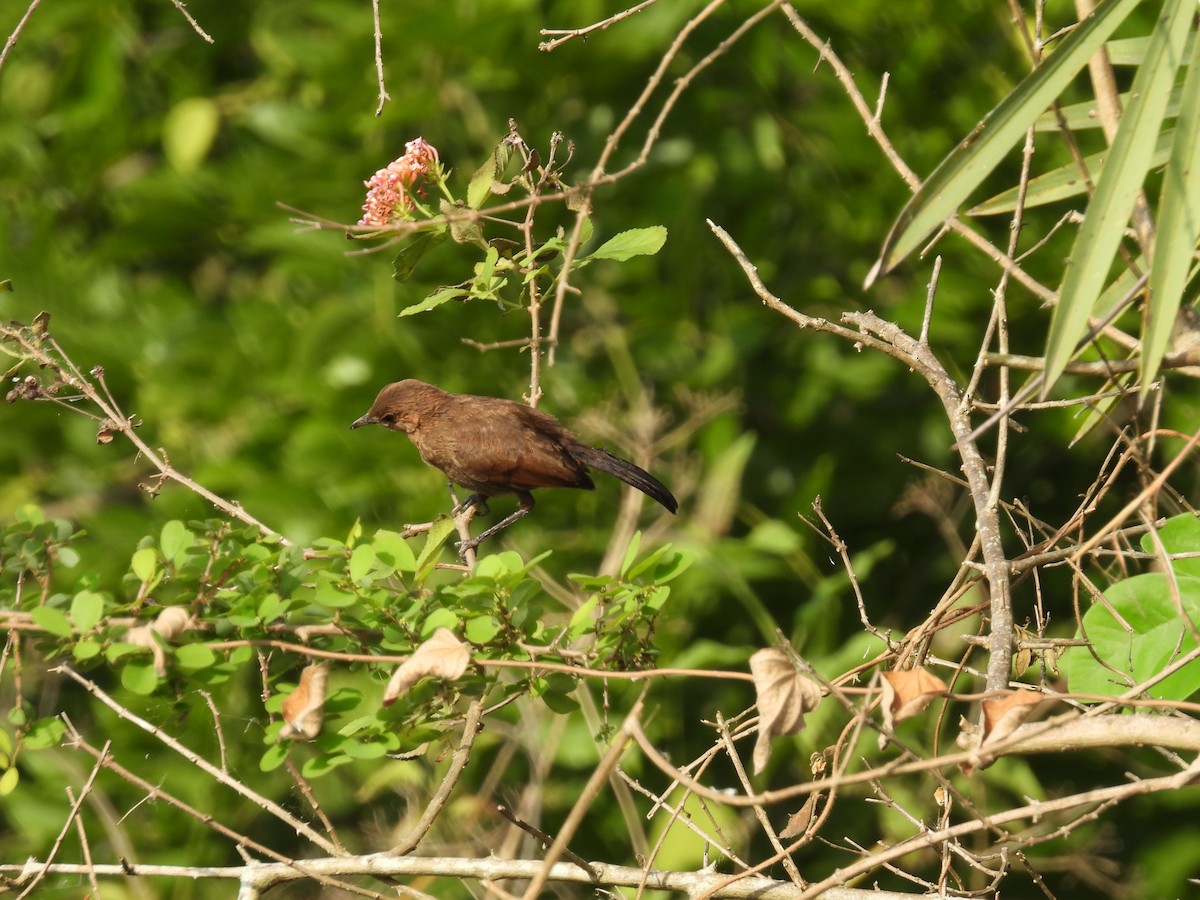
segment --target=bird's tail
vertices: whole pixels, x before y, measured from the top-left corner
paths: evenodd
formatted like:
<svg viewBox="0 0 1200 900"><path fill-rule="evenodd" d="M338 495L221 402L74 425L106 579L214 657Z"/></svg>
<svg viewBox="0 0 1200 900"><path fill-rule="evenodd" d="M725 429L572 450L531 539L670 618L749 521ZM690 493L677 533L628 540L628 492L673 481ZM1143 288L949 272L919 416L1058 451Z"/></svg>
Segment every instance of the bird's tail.
<svg viewBox="0 0 1200 900"><path fill-rule="evenodd" d="M653 476L639 467L604 450L576 442L571 448L571 455L579 462L589 467L611 474L657 501L672 513L676 513L678 505L676 499L668 489Z"/></svg>

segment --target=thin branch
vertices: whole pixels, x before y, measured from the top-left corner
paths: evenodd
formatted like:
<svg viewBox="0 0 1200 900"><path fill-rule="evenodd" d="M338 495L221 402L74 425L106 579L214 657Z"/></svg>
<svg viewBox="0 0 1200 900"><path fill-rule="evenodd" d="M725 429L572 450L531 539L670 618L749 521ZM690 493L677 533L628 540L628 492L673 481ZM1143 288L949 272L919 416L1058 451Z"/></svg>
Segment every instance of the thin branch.
<svg viewBox="0 0 1200 900"><path fill-rule="evenodd" d="M338 848L323 836L274 802L251 789L179 742L156 726L136 715L118 703L97 685L66 665L49 670L54 673L64 674L79 684L117 714L119 718L129 721L202 770L219 782L262 808L330 854L337 854Z"/></svg>
<svg viewBox="0 0 1200 900"><path fill-rule="evenodd" d="M171 0L176 8L184 17L189 24L198 35L209 44L215 44L214 39L202 28L194 17L190 14L182 0Z"/></svg>
<svg viewBox="0 0 1200 900"><path fill-rule="evenodd" d="M24 14L6 41L3 49L0 53L0 68L2 68L7 57L34 11L42 0L31 0L31 1Z"/></svg>
<svg viewBox="0 0 1200 900"><path fill-rule="evenodd" d="M603 30L614 24L640 12L654 4L658 0L643 0L633 6L588 26L572 29L553 29L543 28L538 32L543 36L556 36L554 40L539 42L538 49L549 53L565 43L577 37L585 37L594 31Z"/></svg>
<svg viewBox="0 0 1200 900"><path fill-rule="evenodd" d="M373 31L374 45L374 55L378 86L378 101L375 113L376 117L380 116L387 101L391 99L386 89L382 53L382 34L380 14L380 0L372 0Z"/></svg>
<svg viewBox="0 0 1200 900"><path fill-rule="evenodd" d="M300 862L291 859L217 821L212 815L189 805L157 785L152 784L119 764L111 756L103 761L103 766L146 793L148 799L160 799L179 809L206 827L234 841L238 847L246 847L266 858L275 860L288 875L275 877L275 881L292 880L303 877L312 878L323 884L379 900L386 900L383 895L335 880L327 873L308 868L308 860ZM237 876L208 875L214 870L204 867L143 867L123 860L120 866L93 865L88 868L98 875L122 876L153 874L173 874L194 879L200 877L236 877L241 881L245 868L239 867ZM101 759L101 751L90 745L69 725L67 746L84 751L97 759ZM80 867L59 864L50 866L51 873L81 874ZM23 866L0 867L0 871L20 871L22 880L28 871L37 864L31 860ZM163 873L160 869L175 870Z"/></svg>
<svg viewBox="0 0 1200 900"><path fill-rule="evenodd" d="M483 707L482 698L471 702L466 714L463 734L458 747L454 753L449 767L438 789L428 802L419 820L410 833L389 851L393 855L404 856L412 852L416 848L432 826L434 821L441 812L469 759L471 750L479 731L480 718Z"/></svg>
<svg viewBox="0 0 1200 900"><path fill-rule="evenodd" d="M593 801L617 765L632 736L632 731L640 717L646 692L645 688L625 718L619 731L582 790L577 800L561 827L555 840L547 850L542 866L531 880L524 894L524 900L536 900L553 873L554 867L581 824Z"/></svg>
<svg viewBox="0 0 1200 900"><path fill-rule="evenodd" d="M9 399L25 398L52 403L78 414L86 416L99 424L101 437L119 432L158 470L157 486L140 485L153 495L166 479L174 481L206 499L216 508L228 516L259 529L266 536L276 538L283 546L291 546L291 542L249 514L236 502L227 501L172 467L164 452L153 450L135 431L139 424L134 417L126 416L113 401L105 381L103 366L94 366L90 373L101 391L80 370L51 335L38 336L33 328L0 323L0 336L14 340L34 362L50 370L65 385L80 392L101 414L96 415L57 396L52 388L44 388L34 376L29 376L9 393Z"/></svg>
<svg viewBox="0 0 1200 900"><path fill-rule="evenodd" d="M67 834L75 820L84 801L90 793L98 773L106 764L111 746L111 741L106 741L86 781L82 787L79 796L75 798L61 829L48 854L45 863L43 863L31 882L19 895L18 900L22 900L31 894L48 872Z"/></svg>

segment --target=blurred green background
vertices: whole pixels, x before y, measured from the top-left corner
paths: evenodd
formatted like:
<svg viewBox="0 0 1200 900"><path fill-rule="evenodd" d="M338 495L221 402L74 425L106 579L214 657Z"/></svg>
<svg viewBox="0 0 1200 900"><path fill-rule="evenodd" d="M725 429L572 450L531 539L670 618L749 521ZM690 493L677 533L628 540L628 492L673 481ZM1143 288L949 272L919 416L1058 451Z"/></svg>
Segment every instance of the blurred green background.
<svg viewBox="0 0 1200 900"><path fill-rule="evenodd" d="M336 0L235 6L197 0L187 7L216 40L205 44L169 3L60 1L39 6L0 72L0 273L16 290L0 297L0 316L25 321L48 309L54 336L83 369L102 364L117 400L178 468L303 546L321 537L426 520L448 508L444 482L398 434L347 430L385 383L414 376L452 390L520 397L528 384L528 357L512 349L481 353L461 342L521 339L529 319L484 303L448 304L427 315L396 317L436 286L465 280L476 257L466 247L442 246L401 286L391 279L391 253L356 255L341 235L298 228L280 204L346 224L358 220L365 180L419 134L437 147L460 190L515 119L525 139L543 153L556 130L576 144L566 179L582 178L695 6L660 3L624 22L548 53L537 50L540 28L585 25L615 11L595 1L415 0L382 7L384 68L391 98L378 118L370 6ZM857 611L838 560L802 521L816 495L851 550L874 623L901 632L922 619L959 564L935 518L911 510L924 476L898 455L955 471L942 409L928 388L893 361L796 328L762 306L704 221L726 226L780 297L813 316L870 308L916 333L920 326L930 262L911 262L865 296L859 286L908 190L870 139L828 66L777 16L769 17L685 91L642 170L595 195L596 244L626 228L666 225L670 237L659 256L592 266L576 276L555 368L545 370L543 407L598 442L589 414L629 431L643 392L676 424L705 403L719 409L650 466L682 499L680 516L653 533L697 553L656 639L668 664L736 667L778 627L806 656L835 675L862 658ZM853 70L870 104L890 73L883 123L903 158L923 176L1028 70L1005 3L847 0L795 5ZM93 424L48 405L0 406L0 517L32 502L85 528L83 571L114 590L139 539L170 521L211 515L203 499L171 486L152 501L135 487L149 473L121 441L98 447ZM1064 449L1077 424L1068 413L1045 413L1015 438L1005 496L1022 498L1046 521L1061 521L1090 483L1109 444L1104 435ZM501 542L530 556L550 548L553 574L595 571L615 514L619 486L605 479L595 494L551 492ZM949 238L931 339L955 375L971 370L999 271ZM693 724L698 715L748 705L746 693L671 683L658 696L682 760L710 739ZM1120 841L1097 825L1096 851L1124 858L1118 881L1136 883L1154 830L1146 807L1125 813ZM681 75L759 5L730 1L699 28L667 80ZM1012 290L1014 350L1038 353L1049 315L1025 291ZM1059 235L1027 265L1054 286L1070 239ZM970 543L969 502L952 496L935 501ZM635 156L650 119L642 118L622 145L612 170ZM1194 420L1195 395L1183 387L1171 417ZM1018 623L1029 619L1034 586L1019 588ZM1055 875L1069 889L1089 877L1084 866ZM40 843L5 836L15 861ZM1066 596L1050 604L1068 632L1073 618ZM545 238L566 213L546 210L538 218ZM1031 236L1064 212L1031 215ZM7 35L23 11L9 4L0 26ZM1067 158L1050 138L1038 163ZM806 752L782 766L806 778ZM1003 246L1006 221L981 224ZM878 836L873 823L859 823L864 843Z"/></svg>

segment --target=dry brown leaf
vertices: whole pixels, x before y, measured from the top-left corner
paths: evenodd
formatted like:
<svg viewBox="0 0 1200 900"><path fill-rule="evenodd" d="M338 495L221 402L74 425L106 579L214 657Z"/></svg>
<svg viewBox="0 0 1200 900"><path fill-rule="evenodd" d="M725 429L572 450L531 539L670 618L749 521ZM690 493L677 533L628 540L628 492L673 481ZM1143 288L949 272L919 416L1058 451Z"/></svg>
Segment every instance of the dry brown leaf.
<svg viewBox="0 0 1200 900"><path fill-rule="evenodd" d="M1044 694L1027 690L1010 691L998 699L983 701L982 706L984 728L980 748L1001 740L1008 736L1033 713L1037 706L1046 699Z"/></svg>
<svg viewBox="0 0 1200 900"><path fill-rule="evenodd" d="M891 733L895 725L921 712L933 699L946 693L948 689L944 681L923 669L884 672L882 686L882 712L884 733L881 737L881 745L886 743L886 735Z"/></svg>
<svg viewBox="0 0 1200 900"><path fill-rule="evenodd" d="M391 705L402 694L422 677L429 675L447 680L454 680L462 676L470 662L470 651L449 629L443 627L437 629L432 636L417 648L411 657L397 668L387 686L381 703L386 706Z"/></svg>
<svg viewBox="0 0 1200 900"><path fill-rule="evenodd" d="M196 624L187 608L181 606L165 607L155 619L152 628L166 640L170 640L187 631L192 630Z"/></svg>
<svg viewBox="0 0 1200 900"><path fill-rule="evenodd" d="M1023 648L1016 653L1014 659L1014 666L1015 674L1018 679L1022 677L1029 668L1034 665L1037 660L1036 653L1032 650L1027 648Z"/></svg>
<svg viewBox="0 0 1200 900"><path fill-rule="evenodd" d="M819 797L818 793L812 793L807 799L799 811L792 815L778 837L784 839L789 839L801 836L805 832L815 815Z"/></svg>
<svg viewBox="0 0 1200 900"><path fill-rule="evenodd" d="M820 686L798 672L786 653L781 648L765 648L754 653L750 659L750 667L757 693L756 706L759 714L758 735L753 753L753 763L755 774L761 773L769 758L771 740L774 736L797 733L805 727L804 715L820 702L822 695Z"/></svg>
<svg viewBox="0 0 1200 900"><path fill-rule="evenodd" d="M323 708L327 693L328 666L324 663L317 663L306 667L303 671L298 685L284 700L282 706L282 714L285 724L280 733L280 739L312 740L319 734L323 723Z"/></svg>
<svg viewBox="0 0 1200 900"><path fill-rule="evenodd" d="M166 673L165 653L157 635L168 641L194 628L195 622L190 613L185 607L165 607L152 623L131 628L126 634L124 640L129 643L148 648L152 653L155 672L158 677L164 677Z"/></svg>

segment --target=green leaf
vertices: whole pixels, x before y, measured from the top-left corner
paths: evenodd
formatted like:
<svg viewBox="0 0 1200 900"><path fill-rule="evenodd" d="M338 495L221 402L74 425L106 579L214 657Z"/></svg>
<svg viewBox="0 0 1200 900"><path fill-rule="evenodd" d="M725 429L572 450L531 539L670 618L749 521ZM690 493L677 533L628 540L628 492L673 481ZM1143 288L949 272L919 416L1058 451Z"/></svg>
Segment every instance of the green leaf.
<svg viewBox="0 0 1200 900"><path fill-rule="evenodd" d="M446 541L456 530L453 520L447 516L438 516L427 535L426 541L417 560L416 569L424 576L427 572L427 568L432 566L434 557Z"/></svg>
<svg viewBox="0 0 1200 900"><path fill-rule="evenodd" d="M201 670L214 665L217 661L216 655L206 644L187 644L176 648L174 654L177 661L182 668L188 670Z"/></svg>
<svg viewBox="0 0 1200 900"><path fill-rule="evenodd" d="M430 613L422 624L420 633L423 640L428 638L439 628L444 627L454 632L458 631L460 624L458 616L450 610L445 608L439 608Z"/></svg>
<svg viewBox="0 0 1200 900"><path fill-rule="evenodd" d="M11 793L17 786L19 779L19 771L16 767L12 767L5 770L0 777L0 797L6 796Z"/></svg>
<svg viewBox="0 0 1200 900"><path fill-rule="evenodd" d="M30 614L31 620L41 629L53 635L60 637L71 637L74 632L71 624L66 615L61 609L44 606L34 607Z"/></svg>
<svg viewBox="0 0 1200 900"><path fill-rule="evenodd" d="M358 583L366 576L375 562L375 553L373 547L369 544L360 544L352 551L349 563L349 574L352 581Z"/></svg>
<svg viewBox="0 0 1200 900"><path fill-rule="evenodd" d="M324 754L307 760L301 768L302 774L307 778L314 779L326 775L335 768L353 761L351 757L343 752L335 754Z"/></svg>
<svg viewBox="0 0 1200 900"><path fill-rule="evenodd" d="M896 266L954 213L970 194L1024 136L1036 119L1067 86L1095 52L1138 4L1139 0L1103 0L1061 43L1043 64L1033 71L982 120L935 169L901 212L884 242L879 258L865 280L867 287Z"/></svg>
<svg viewBox="0 0 1200 900"><path fill-rule="evenodd" d="M668 230L662 226L651 226L643 228L631 229L617 234L591 253L581 258L579 262L601 259L624 261L637 256L657 254L665 244Z"/></svg>
<svg viewBox="0 0 1200 900"><path fill-rule="evenodd" d="M487 160L472 176L468 185L467 196L467 205L472 209L480 209L492 192L494 183L504 176L515 153L515 148L509 140L505 139L496 146Z"/></svg>
<svg viewBox="0 0 1200 900"><path fill-rule="evenodd" d="M83 633L90 631L100 620L103 614L104 604L103 596L90 591L84 590L77 593L72 600L70 614L70 619L77 631Z"/></svg>
<svg viewBox="0 0 1200 900"><path fill-rule="evenodd" d="M178 563L180 555L194 544L195 537L180 520L170 520L163 526L160 537L159 546L164 558L169 561Z"/></svg>
<svg viewBox="0 0 1200 900"><path fill-rule="evenodd" d="M177 103L164 117L162 139L165 157L178 172L186 174L196 169L209 153L218 130L220 121L220 113L216 103L206 98L192 97Z"/></svg>
<svg viewBox="0 0 1200 900"><path fill-rule="evenodd" d="M484 644L492 641L501 630L501 623L493 616L477 616L467 620L464 629L464 634L467 640L475 643Z"/></svg>
<svg viewBox="0 0 1200 900"><path fill-rule="evenodd" d="M15 521L20 522L27 523L31 525L37 525L45 522L45 513L41 508L33 504L25 504L17 508L15 515Z"/></svg>
<svg viewBox="0 0 1200 900"><path fill-rule="evenodd" d="M33 723L25 735L24 744L27 749L43 749L57 745L65 734L65 725L59 718L42 718Z"/></svg>
<svg viewBox="0 0 1200 900"><path fill-rule="evenodd" d="M159 681L153 663L129 663L121 669L121 683L130 692L141 695L148 695L154 692Z"/></svg>
<svg viewBox="0 0 1200 900"><path fill-rule="evenodd" d="M491 579L497 581L505 581L509 576L518 575L524 572L526 565L520 554L510 550L506 550L498 553L490 554L479 559L473 574L477 577Z"/></svg>
<svg viewBox="0 0 1200 900"><path fill-rule="evenodd" d="M577 711L579 706L573 695L576 687L575 680L562 673L553 673L540 679L535 680L533 694L541 699L552 712L559 714L569 714Z"/></svg>
<svg viewBox="0 0 1200 900"><path fill-rule="evenodd" d="M379 759L387 754L388 748L386 744L376 741L369 742L348 742L343 745L344 752L351 758L363 760Z"/></svg>
<svg viewBox="0 0 1200 900"><path fill-rule="evenodd" d="M1200 553L1200 518L1190 513L1184 513L1168 519L1157 531L1157 537L1168 554ZM1200 557L1192 557L1172 560L1171 565L1177 576L1200 578ZM1144 534L1140 541L1141 549L1147 553L1156 553L1156 547L1151 534Z"/></svg>
<svg viewBox="0 0 1200 900"><path fill-rule="evenodd" d="M469 296L469 291L456 287L441 287L418 303L405 308L399 314L400 318L431 310L451 300L458 299L464 299Z"/></svg>
<svg viewBox="0 0 1200 900"><path fill-rule="evenodd" d="M644 604L646 609L656 611L660 610L669 597L671 590L669 586L662 585L654 588L645 599Z"/></svg>
<svg viewBox="0 0 1200 900"><path fill-rule="evenodd" d="M595 626L596 609L599 603L598 596L592 595L573 613L569 622L567 632L570 641L574 642L584 635L591 632Z"/></svg>
<svg viewBox="0 0 1200 900"><path fill-rule="evenodd" d="M259 765L260 771L265 772L273 771L281 766L286 761L288 754L288 747L285 743L282 742L273 744L267 748L260 759Z"/></svg>
<svg viewBox="0 0 1200 900"><path fill-rule="evenodd" d="M352 591L347 589L338 583L336 577L330 572L320 572L318 576L314 593L315 602L328 608L343 608L354 604L360 598Z"/></svg>
<svg viewBox="0 0 1200 900"><path fill-rule="evenodd" d="M152 547L142 547L133 554L131 568L136 577L141 581L145 583L152 580L157 570L158 558L158 552Z"/></svg>
<svg viewBox="0 0 1200 900"><path fill-rule="evenodd" d="M693 552L686 550L676 552L666 558L653 574L652 581L658 585L663 585L677 577L689 568L694 561L695 556Z"/></svg>
<svg viewBox="0 0 1200 900"><path fill-rule="evenodd" d="M1166 577L1158 572L1134 576L1111 586L1104 594L1107 604L1095 603L1083 617L1083 628L1076 637L1089 639L1098 661L1087 648L1071 647L1065 655L1064 661L1070 688L1073 692L1117 696L1159 673L1173 661L1196 647L1197 643L1171 596ZM1162 699L1184 700L1200 688L1200 661L1194 661L1148 689L1149 696ZM1177 581L1183 613L1194 622L1200 621L1200 579L1178 576Z"/></svg>
<svg viewBox="0 0 1200 900"><path fill-rule="evenodd" d="M55 557L60 565L66 568L74 568L80 562L80 556L78 552L70 547L58 547L55 551Z"/></svg>
<svg viewBox="0 0 1200 900"><path fill-rule="evenodd" d="M146 649L143 646L127 642L117 641L104 648L105 659L110 663L115 662L125 656L132 654L138 653Z"/></svg>
<svg viewBox="0 0 1200 900"><path fill-rule="evenodd" d="M625 552L619 571L619 576L624 579L636 558L640 545L642 534L639 529L632 535L628 546Z"/></svg>
<svg viewBox="0 0 1200 900"><path fill-rule="evenodd" d="M389 573L393 571L412 572L416 570L416 558L407 540L400 534L394 531L382 529L376 531L373 540L373 545L376 558L380 564L389 568Z"/></svg>
<svg viewBox="0 0 1200 900"><path fill-rule="evenodd" d="M393 261L393 277L397 282L404 283L409 281L416 266L427 254L441 244L447 238L447 232L443 230L420 231L412 236L405 245L400 248Z"/></svg>
<svg viewBox="0 0 1200 900"><path fill-rule="evenodd" d="M1131 88L1132 100L1124 112L1104 168L1067 263L1058 303L1054 311L1047 343L1042 396L1046 396L1072 356L1088 327L1088 320L1103 289L1133 207L1148 170L1169 95L1181 58L1195 6L1194 0L1168 0L1150 41L1145 60L1138 70Z"/></svg>
<svg viewBox="0 0 1200 900"><path fill-rule="evenodd" d="M1194 39L1188 72L1183 87L1183 98L1169 160L1163 175L1149 284L1146 324L1142 334L1141 396L1145 398L1167 348L1180 306L1200 231L1200 41Z"/></svg>
<svg viewBox="0 0 1200 900"><path fill-rule="evenodd" d="M76 661L82 662L95 657L101 653L102 647L97 641L91 640L82 640L76 644L72 649L73 655Z"/></svg>
<svg viewBox="0 0 1200 900"><path fill-rule="evenodd" d="M291 607L291 602L282 598L277 594L271 593L263 598L256 611L256 618L267 625L285 613Z"/></svg>

